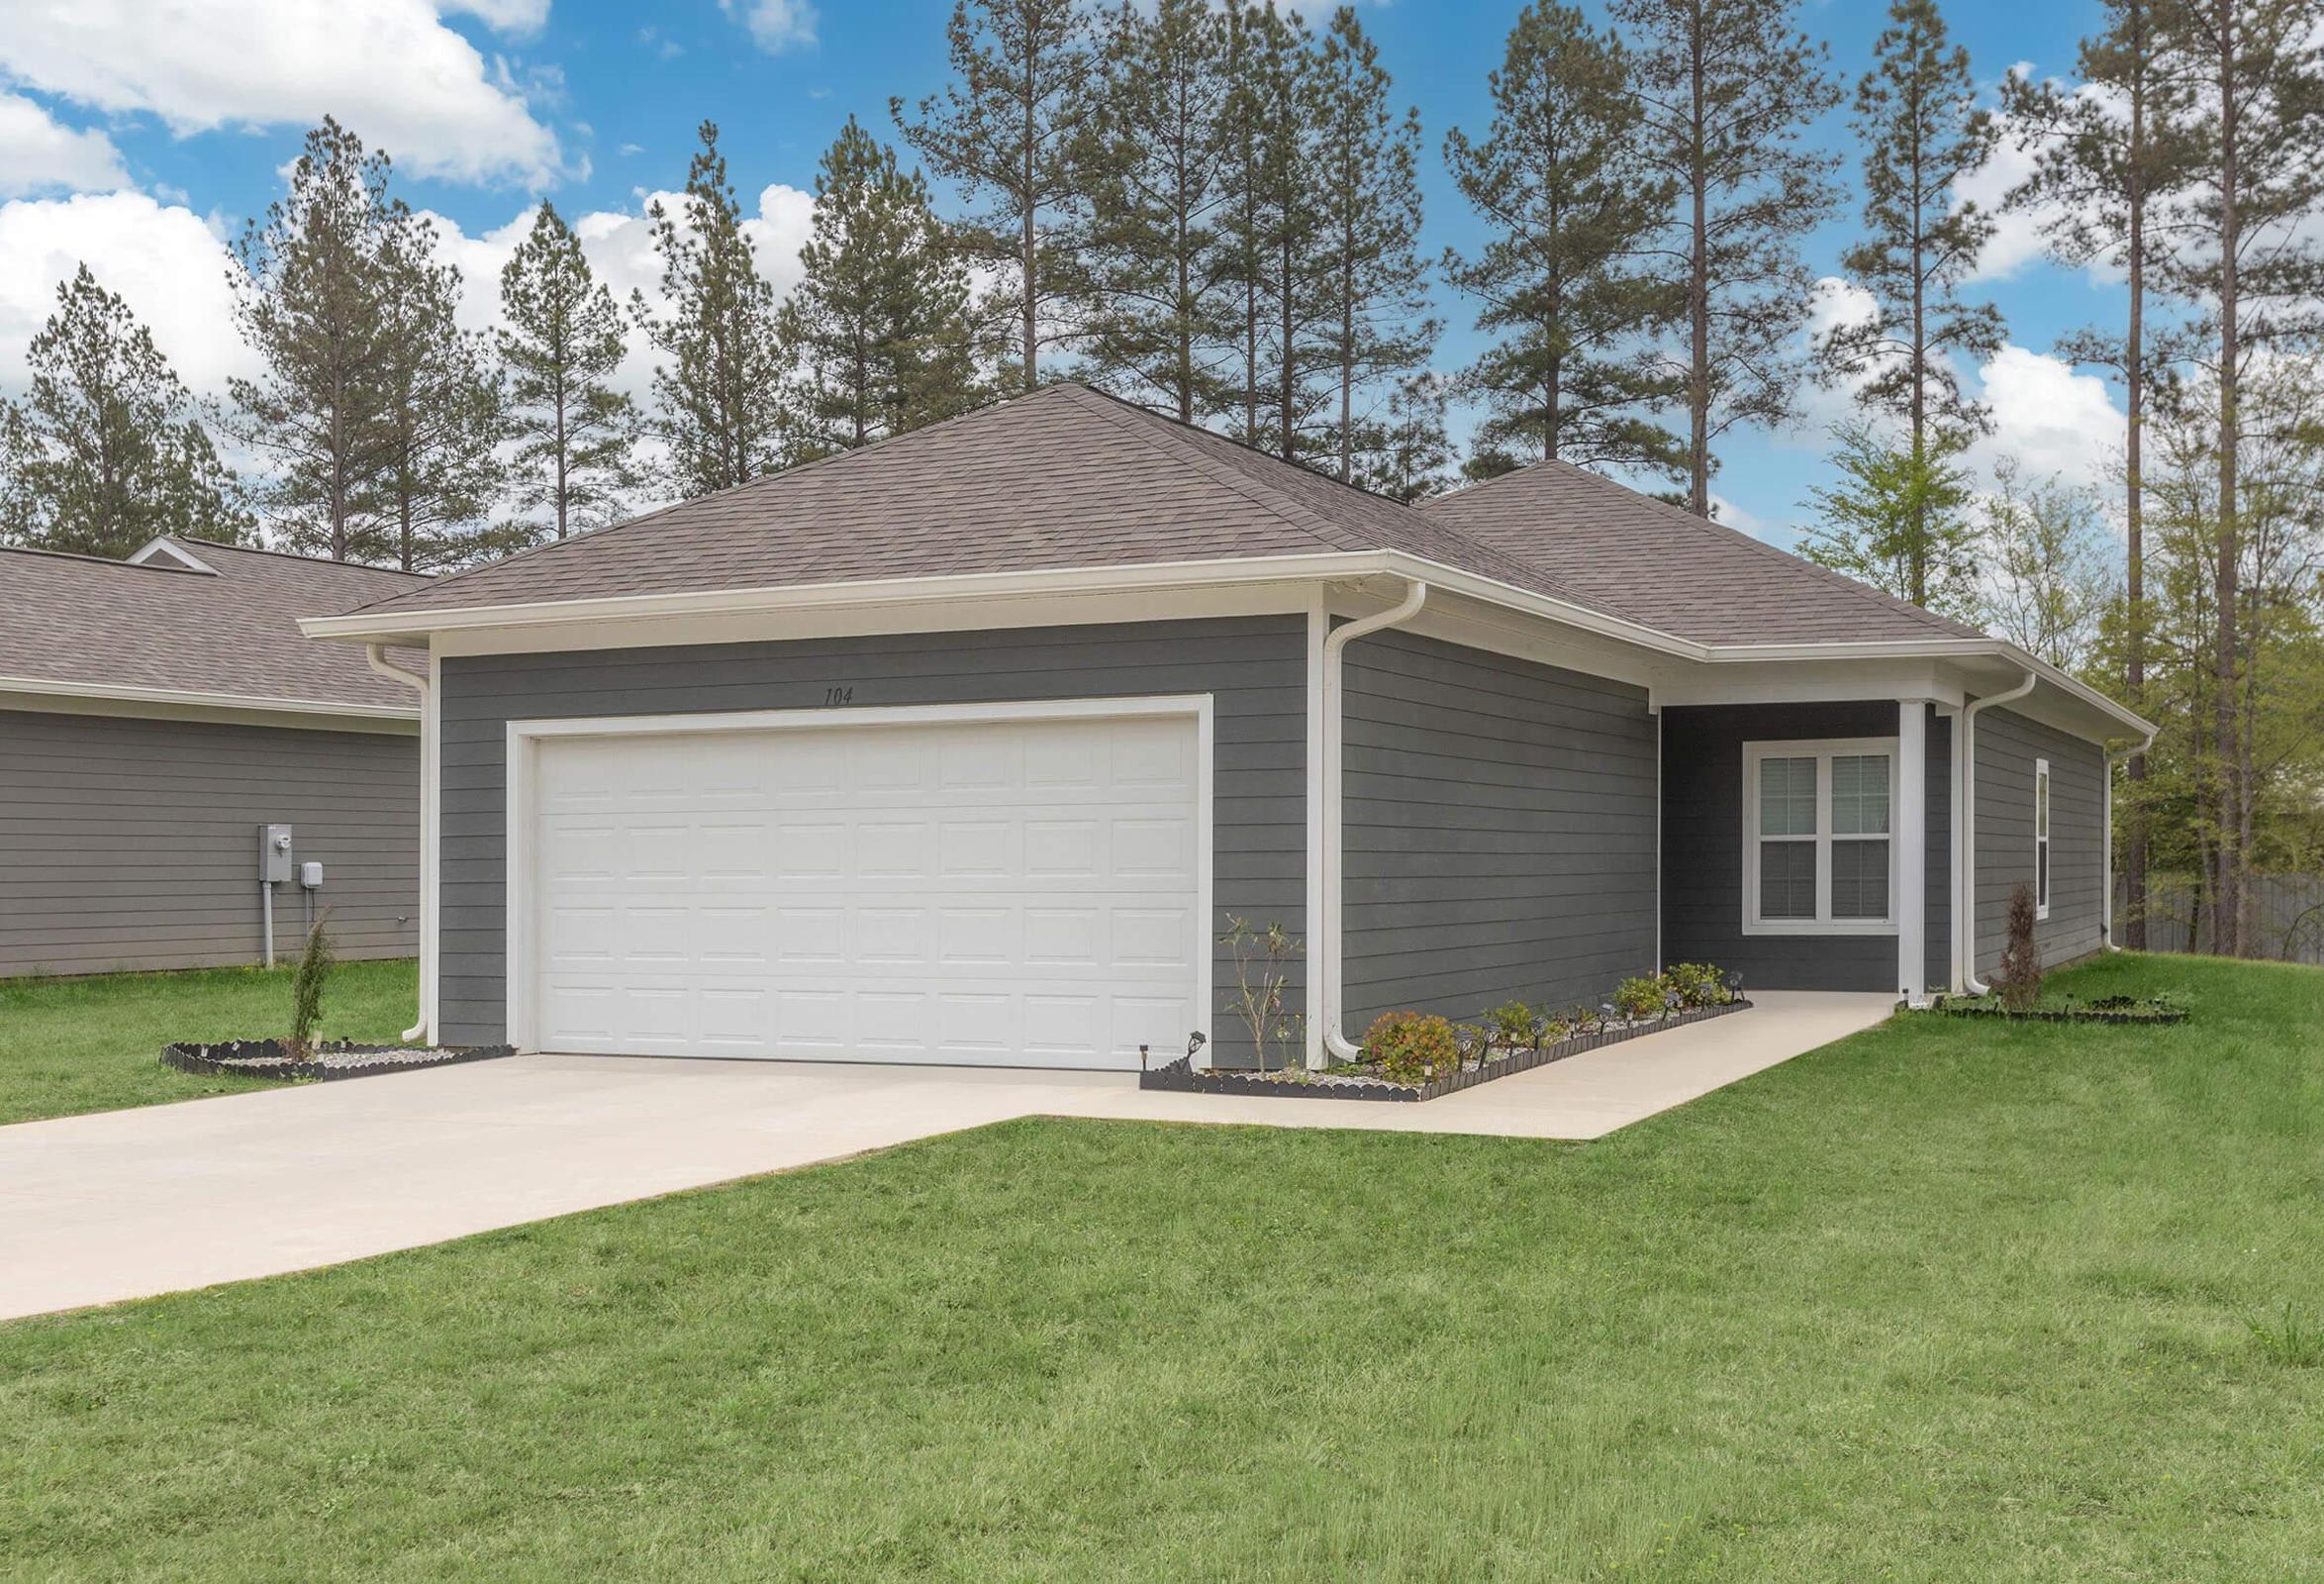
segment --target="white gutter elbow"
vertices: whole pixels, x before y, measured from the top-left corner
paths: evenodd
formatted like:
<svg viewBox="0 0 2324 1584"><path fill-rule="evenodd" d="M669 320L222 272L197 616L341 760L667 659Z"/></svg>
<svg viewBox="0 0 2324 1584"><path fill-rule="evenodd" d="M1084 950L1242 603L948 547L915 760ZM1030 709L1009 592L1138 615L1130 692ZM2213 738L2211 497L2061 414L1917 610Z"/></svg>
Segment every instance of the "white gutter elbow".
<svg viewBox="0 0 2324 1584"><path fill-rule="evenodd" d="M1392 609L1331 629L1324 639L1321 675L1324 745L1322 787L1324 813L1323 917L1318 925L1323 946L1319 987L1322 1004L1322 1042L1329 1056L1342 1062L1357 1060L1362 1051L1343 1034L1344 941L1342 924L1344 842L1342 818L1344 742L1342 655L1349 642L1407 622L1421 610L1429 593L1426 582L1414 579L1403 600Z"/></svg>
<svg viewBox="0 0 2324 1584"><path fill-rule="evenodd" d="M1956 747L1963 762L1963 851L1961 855L1961 884L1955 900L1955 933L1960 954L1962 983L1968 994L1983 996L1990 990L1977 975L1976 887L1976 849L1977 842L1975 725L1977 717L1987 707L2010 703L2031 693L2038 683L2038 674L2028 669L2022 682L2005 692L1975 700L1962 711L1960 741Z"/></svg>
<svg viewBox="0 0 2324 1584"><path fill-rule="evenodd" d="M387 659L385 643L373 642L364 644L366 665L375 673L410 687L419 694L423 709L421 811L422 842L422 873L420 879L420 897L423 973L418 1022L399 1036L402 1041L427 1043L432 1041L430 999L426 986L426 962L431 952L432 905L435 878L429 851L428 834L433 828L436 771L432 761L433 733L428 719L432 688L428 677Z"/></svg>

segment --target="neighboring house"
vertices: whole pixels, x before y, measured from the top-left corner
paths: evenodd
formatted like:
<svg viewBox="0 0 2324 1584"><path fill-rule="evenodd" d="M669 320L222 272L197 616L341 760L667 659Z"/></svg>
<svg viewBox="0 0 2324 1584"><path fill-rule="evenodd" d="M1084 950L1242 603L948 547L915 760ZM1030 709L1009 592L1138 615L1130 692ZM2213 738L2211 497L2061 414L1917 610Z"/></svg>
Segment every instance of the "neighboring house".
<svg viewBox="0 0 2324 1584"><path fill-rule="evenodd" d="M256 962L264 951L259 825L291 826L291 863L321 862L323 885L310 896L293 875L271 889L277 950L298 950L309 904L331 910L334 938L346 957L411 956L419 939L419 693L370 669L362 651L306 641L297 619L425 586L409 574L188 540L158 539L127 561L0 547L0 976Z"/></svg>
<svg viewBox="0 0 2324 1584"><path fill-rule="evenodd" d="M1694 958L1741 971L1751 986L1874 990L1919 998L1994 961L2010 886L2047 875L2042 943L2053 962L2098 950L2104 933L2107 752L2147 736L2138 717L2017 649L1569 466L1541 465L1411 510L1075 386L1064 385L304 624L314 636L429 648L430 864L422 1013L439 1040L566 1050L1109 1067L1176 1054L1199 1028L1218 1060L1247 1063L1228 919L1282 924L1307 943L1288 994L1315 1062L1395 1006L1468 1017L1501 1000L1595 1001L1623 976Z"/></svg>

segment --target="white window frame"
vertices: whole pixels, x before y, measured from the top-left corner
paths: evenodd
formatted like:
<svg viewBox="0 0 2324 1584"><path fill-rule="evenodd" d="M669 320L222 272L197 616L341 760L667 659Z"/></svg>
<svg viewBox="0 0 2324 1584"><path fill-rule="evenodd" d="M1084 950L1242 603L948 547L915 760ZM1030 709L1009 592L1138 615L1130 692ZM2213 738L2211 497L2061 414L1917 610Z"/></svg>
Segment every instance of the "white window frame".
<svg viewBox="0 0 2324 1584"><path fill-rule="evenodd" d="M2045 758L2036 758L2034 768L2033 813L2034 854L2034 883L2037 921L2048 921L2051 911L2051 894L2054 888L2054 851L2052 838L2054 819L2054 789L2050 761Z"/></svg>
<svg viewBox="0 0 2324 1584"><path fill-rule="evenodd" d="M1742 933L1747 936L1790 937L1824 936L1891 936L1897 933L1898 866L1903 834L1898 828L1900 778L1899 742L1895 737L1841 740L1749 741L1743 744L1742 874ZM1834 919L1831 915L1831 847L1835 840L1831 827L1832 760L1835 756L1886 754L1890 764L1888 843L1889 859L1888 916L1883 919ZM1766 758L1810 758L1816 759L1816 916L1812 919L1761 919L1760 914L1760 764Z"/></svg>

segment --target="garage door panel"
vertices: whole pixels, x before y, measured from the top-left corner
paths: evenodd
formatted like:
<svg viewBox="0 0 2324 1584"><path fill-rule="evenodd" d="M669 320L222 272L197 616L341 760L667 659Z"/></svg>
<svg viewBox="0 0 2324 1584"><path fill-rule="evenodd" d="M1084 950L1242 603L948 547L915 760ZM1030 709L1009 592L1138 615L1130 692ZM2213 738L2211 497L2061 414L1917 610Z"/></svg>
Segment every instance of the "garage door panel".
<svg viewBox="0 0 2324 1584"><path fill-rule="evenodd" d="M546 1048L836 1059L1134 1067L1139 1042L1175 1052L1191 1027L1205 934L1199 927L1198 739L1189 716L543 740L535 761L536 1037Z"/></svg>

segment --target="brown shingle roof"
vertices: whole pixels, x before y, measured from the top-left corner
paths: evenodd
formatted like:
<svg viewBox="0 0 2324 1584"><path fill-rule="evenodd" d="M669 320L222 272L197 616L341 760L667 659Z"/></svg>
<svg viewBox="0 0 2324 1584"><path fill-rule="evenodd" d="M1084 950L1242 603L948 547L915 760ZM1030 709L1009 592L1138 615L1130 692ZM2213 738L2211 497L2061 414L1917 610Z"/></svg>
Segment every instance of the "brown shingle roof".
<svg viewBox="0 0 2324 1584"><path fill-rule="evenodd" d="M1624 603L1649 607L1636 618L1670 634L1705 644L1810 643L1980 637L1976 630L1927 612L1743 534L1571 464L1545 461L1427 502L1425 513L1479 542L1525 560L1572 589L1583 603L1601 609Z"/></svg>
<svg viewBox="0 0 2324 1584"><path fill-rule="evenodd" d="M299 617L329 614L426 582L412 574L188 540L172 540L215 573L182 569L166 560L144 564L33 550L0 548L0 676L102 687L125 686L320 703L416 709L417 694L370 671L359 647L309 641L296 626Z"/></svg>
<svg viewBox="0 0 2324 1584"><path fill-rule="evenodd" d="M968 415L380 598L365 614L473 608L660 593L726 591L872 580L1395 549L1690 640L1720 642L1953 636L1966 631L1769 547L1573 468L1529 469L1415 510L1076 385L1062 383Z"/></svg>

